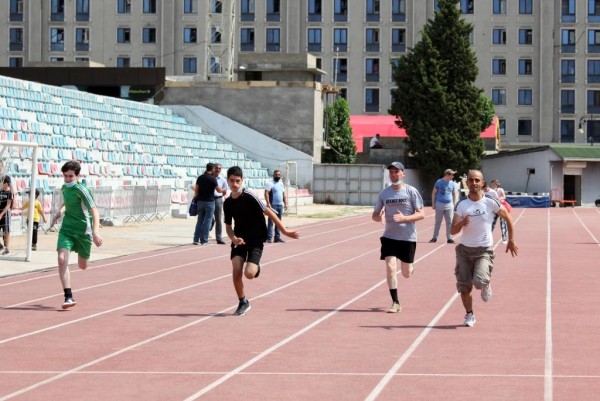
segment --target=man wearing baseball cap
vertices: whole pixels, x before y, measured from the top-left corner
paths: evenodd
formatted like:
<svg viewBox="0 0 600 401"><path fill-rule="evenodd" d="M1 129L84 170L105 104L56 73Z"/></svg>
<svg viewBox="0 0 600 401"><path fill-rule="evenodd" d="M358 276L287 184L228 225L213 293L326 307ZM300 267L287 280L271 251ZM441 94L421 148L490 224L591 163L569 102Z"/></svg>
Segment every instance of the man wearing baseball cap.
<svg viewBox="0 0 600 401"><path fill-rule="evenodd" d="M446 169L442 178L438 179L434 185L432 192L432 207L435 212L435 220L433 236L429 242L434 244L437 240L441 226L442 218L445 219L447 243L454 243L453 237L451 233L451 225L454 207L458 201L457 186L456 182L452 179L457 172L451 169Z"/></svg>
<svg viewBox="0 0 600 401"><path fill-rule="evenodd" d="M402 310L397 293L397 260L400 259L402 275L407 279L411 277L414 269L413 265L416 248L417 234L415 222L424 218L422 197L416 188L402 182L405 175L403 163L393 162L387 166L391 185L380 192L374 208L372 219L377 222L385 221L385 228L381 239L381 254L380 259L385 261L388 286L392 300L392 305L388 311L390 313L397 313Z"/></svg>

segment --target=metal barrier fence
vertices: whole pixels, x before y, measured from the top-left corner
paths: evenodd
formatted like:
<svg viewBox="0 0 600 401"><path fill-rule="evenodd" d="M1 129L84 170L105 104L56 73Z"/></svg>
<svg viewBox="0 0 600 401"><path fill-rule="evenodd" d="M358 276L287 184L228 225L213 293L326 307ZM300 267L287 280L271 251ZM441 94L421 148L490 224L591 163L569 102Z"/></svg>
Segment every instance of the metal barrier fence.
<svg viewBox="0 0 600 401"><path fill-rule="evenodd" d="M96 187L90 188L94 198L99 215L101 225L118 225L130 221L138 222L142 220L150 222L157 219L161 220L170 214L171 202L170 203L171 188L170 184L158 187L132 186L128 186L116 188L108 187ZM63 202L62 197L62 193L60 189L55 189L52 194L51 219L56 215Z"/></svg>

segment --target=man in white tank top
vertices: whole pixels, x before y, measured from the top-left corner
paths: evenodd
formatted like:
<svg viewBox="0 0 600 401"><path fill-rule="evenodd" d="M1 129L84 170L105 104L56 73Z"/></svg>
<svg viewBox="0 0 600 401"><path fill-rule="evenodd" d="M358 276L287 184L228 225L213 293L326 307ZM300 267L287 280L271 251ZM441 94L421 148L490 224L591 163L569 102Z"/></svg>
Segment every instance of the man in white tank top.
<svg viewBox="0 0 600 401"><path fill-rule="evenodd" d="M469 190L468 196L456 204L451 230L453 236L463 231L459 244L456 248L456 265L455 270L457 290L461 293L461 299L466 311L464 326L473 327L476 321L473 310L472 290L473 286L481 291L482 300L486 302L492 297L492 289L490 284L494 255L493 248L492 225L495 214L506 220L508 232L508 241L505 252L510 252L513 257L517 255L518 249L514 239L513 221L509 212L502 206L498 200L484 195L483 188L484 180L481 171L470 170L467 177L467 183Z"/></svg>

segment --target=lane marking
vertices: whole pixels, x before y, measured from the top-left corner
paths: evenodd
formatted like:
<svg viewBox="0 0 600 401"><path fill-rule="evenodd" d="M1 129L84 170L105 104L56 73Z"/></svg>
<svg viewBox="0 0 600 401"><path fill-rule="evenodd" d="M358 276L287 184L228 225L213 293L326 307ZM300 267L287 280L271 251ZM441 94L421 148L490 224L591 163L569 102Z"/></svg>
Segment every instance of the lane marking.
<svg viewBox="0 0 600 401"><path fill-rule="evenodd" d="M547 260L546 267L546 273L547 277L546 282L546 301L545 332L545 351L544 374L544 401L553 401L553 344L552 321L552 260L551 245L552 233L550 219L550 210L547 211L547 243L546 256Z"/></svg>

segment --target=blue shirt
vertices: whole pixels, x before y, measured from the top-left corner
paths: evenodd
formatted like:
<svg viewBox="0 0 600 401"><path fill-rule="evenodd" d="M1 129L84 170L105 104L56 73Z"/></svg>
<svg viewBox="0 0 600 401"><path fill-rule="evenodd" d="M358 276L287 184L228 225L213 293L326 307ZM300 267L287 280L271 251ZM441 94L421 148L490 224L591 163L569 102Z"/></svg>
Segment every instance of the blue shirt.
<svg viewBox="0 0 600 401"><path fill-rule="evenodd" d="M447 204L453 202L453 194L456 189L456 184L453 180L447 181L442 178L437 180L434 186L436 190L436 194L435 203L442 203Z"/></svg>
<svg viewBox="0 0 600 401"><path fill-rule="evenodd" d="M270 203L272 205L284 205L283 196L284 190L284 186L282 180L277 182L273 181L268 182L265 187L266 190L269 191Z"/></svg>

